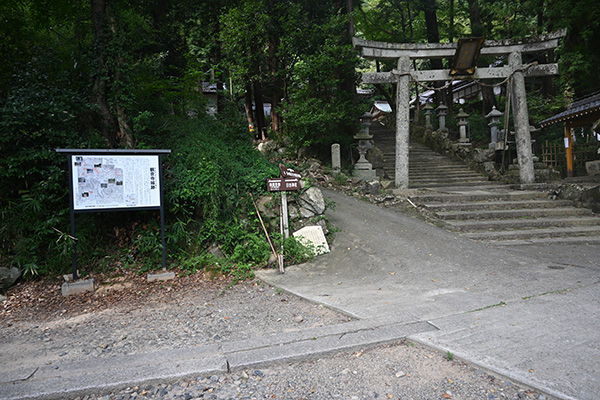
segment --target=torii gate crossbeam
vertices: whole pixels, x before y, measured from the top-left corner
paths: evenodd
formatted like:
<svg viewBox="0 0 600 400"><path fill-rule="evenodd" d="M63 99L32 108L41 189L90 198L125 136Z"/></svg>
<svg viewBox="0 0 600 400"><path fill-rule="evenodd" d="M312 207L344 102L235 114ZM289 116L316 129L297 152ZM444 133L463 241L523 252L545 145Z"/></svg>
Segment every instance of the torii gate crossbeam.
<svg viewBox="0 0 600 400"><path fill-rule="evenodd" d="M397 83L395 185L399 188L407 188L409 184L408 176L409 120L410 80L414 79L421 82L450 80L450 70L415 71L410 69L411 59L449 58L455 56L457 43L417 44L375 42L354 38L353 43L365 59L398 59L397 69L391 72L377 73L364 73L362 79L364 83ZM475 69L473 79L510 78L515 129L520 178L522 183L533 183L535 179L529 122L524 78L532 76L545 76L558 74L558 64L529 65L525 69L522 63L522 54L546 51L558 47L558 40L566 35L566 29L545 35L535 37L497 41L484 41L480 54L487 55L508 55L508 65L503 67Z"/></svg>

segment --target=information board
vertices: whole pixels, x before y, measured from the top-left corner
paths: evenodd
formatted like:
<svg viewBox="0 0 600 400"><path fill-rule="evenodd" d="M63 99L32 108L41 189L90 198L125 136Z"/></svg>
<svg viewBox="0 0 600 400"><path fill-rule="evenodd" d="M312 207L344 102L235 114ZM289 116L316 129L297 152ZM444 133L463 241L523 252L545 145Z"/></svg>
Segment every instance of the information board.
<svg viewBox="0 0 600 400"><path fill-rule="evenodd" d="M101 154L78 154L69 156L72 164L72 186L73 206L75 211L123 208L155 208L161 207L159 161L159 155L123 155Z"/></svg>

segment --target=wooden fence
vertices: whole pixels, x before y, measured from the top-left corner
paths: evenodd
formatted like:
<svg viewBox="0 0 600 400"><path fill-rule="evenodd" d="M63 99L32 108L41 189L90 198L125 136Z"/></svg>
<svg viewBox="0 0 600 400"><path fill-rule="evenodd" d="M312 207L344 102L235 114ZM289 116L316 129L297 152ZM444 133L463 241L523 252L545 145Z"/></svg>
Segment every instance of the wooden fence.
<svg viewBox="0 0 600 400"><path fill-rule="evenodd" d="M550 166L560 171L566 170L567 163L566 158L566 150L563 143L551 143L547 141L542 146L542 161L545 166ZM573 147L573 168L575 173L585 171L585 163L588 161L596 160L598 156L598 146L582 145L578 146L576 143Z"/></svg>

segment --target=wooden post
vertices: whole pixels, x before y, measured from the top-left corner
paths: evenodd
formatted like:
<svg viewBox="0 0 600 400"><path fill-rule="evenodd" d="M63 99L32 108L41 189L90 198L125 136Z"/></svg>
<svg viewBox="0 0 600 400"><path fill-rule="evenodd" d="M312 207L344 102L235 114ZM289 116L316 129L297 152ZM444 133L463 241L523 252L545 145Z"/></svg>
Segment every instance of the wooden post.
<svg viewBox="0 0 600 400"><path fill-rule="evenodd" d="M572 140L571 127L569 124L565 124L565 146L566 150L567 170L567 177L574 177L573 168L573 155Z"/></svg>
<svg viewBox="0 0 600 400"><path fill-rule="evenodd" d="M407 56L403 56L398 59L397 93L396 116L396 152L395 175L395 184L397 188L403 189L408 188L409 182L409 136L410 124L409 120L410 112L409 104L410 96L410 75L410 58Z"/></svg>
<svg viewBox="0 0 600 400"><path fill-rule="evenodd" d="M289 238L289 230L288 211L287 196L286 192L282 192L281 202L282 208L283 233L285 239Z"/></svg>
<svg viewBox="0 0 600 400"><path fill-rule="evenodd" d="M527 105L524 75L523 71L518 69L522 68L522 58L520 52L514 52L509 55L509 63L514 73L512 77L513 110L516 140L517 154L521 183L534 183L535 178L529 120Z"/></svg>

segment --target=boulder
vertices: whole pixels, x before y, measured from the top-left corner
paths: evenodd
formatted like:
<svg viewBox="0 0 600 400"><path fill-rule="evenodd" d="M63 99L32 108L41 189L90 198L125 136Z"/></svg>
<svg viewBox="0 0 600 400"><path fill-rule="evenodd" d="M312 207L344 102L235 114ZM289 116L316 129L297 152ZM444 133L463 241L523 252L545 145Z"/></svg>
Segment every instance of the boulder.
<svg viewBox="0 0 600 400"><path fill-rule="evenodd" d="M591 176L598 175L600 175L600 160L597 160L593 161L589 161L585 163L587 174Z"/></svg>
<svg viewBox="0 0 600 400"><path fill-rule="evenodd" d="M298 207L290 204L288 204L288 211L289 219L294 220L300 217L300 211Z"/></svg>
<svg viewBox="0 0 600 400"><path fill-rule="evenodd" d="M380 182L376 180L372 180L364 183L361 189L362 193L376 195L380 194L381 190L382 187Z"/></svg>
<svg viewBox="0 0 600 400"><path fill-rule="evenodd" d="M375 169L380 169L384 167L384 155L382 151L377 147L373 146L372 148L368 150L365 157L372 164L372 168Z"/></svg>
<svg viewBox="0 0 600 400"><path fill-rule="evenodd" d="M219 246L215 243L214 242L208 250L208 252L216 258L220 259L225 258L225 257Z"/></svg>
<svg viewBox="0 0 600 400"><path fill-rule="evenodd" d="M4 291L11 287L20 276L22 272L18 268L14 267L8 268L4 267L0 267L0 289Z"/></svg>
<svg viewBox="0 0 600 400"><path fill-rule="evenodd" d="M321 163L318 159L314 158L310 158L312 159L307 160L308 165L305 169L310 172L317 172L322 168L322 164Z"/></svg>
<svg viewBox="0 0 600 400"><path fill-rule="evenodd" d="M324 198L321 190L315 187L311 187L299 196L298 203L300 208L300 212L303 218L309 218L316 215L320 215L324 213L326 207Z"/></svg>
<svg viewBox="0 0 600 400"><path fill-rule="evenodd" d="M586 190L581 194L581 201L583 206L591 209L596 213L600 213L600 186L598 186L593 188Z"/></svg>
<svg viewBox="0 0 600 400"><path fill-rule="evenodd" d="M276 150L277 149L277 145L275 142L271 141L266 141L258 144L258 149L261 153L265 155L269 155L271 152Z"/></svg>
<svg viewBox="0 0 600 400"><path fill-rule="evenodd" d="M495 155L495 150L493 149L475 149L473 152L473 161L480 164L488 161L492 161L494 159Z"/></svg>
<svg viewBox="0 0 600 400"><path fill-rule="evenodd" d="M571 200L575 201L579 201L582 195L585 190L585 188L580 185L574 184L564 184L559 186L556 190L556 194L558 198Z"/></svg>
<svg viewBox="0 0 600 400"><path fill-rule="evenodd" d="M267 218L273 218L279 215L279 206L275 203L273 195L263 195L258 199L257 203L257 207L262 217Z"/></svg>

